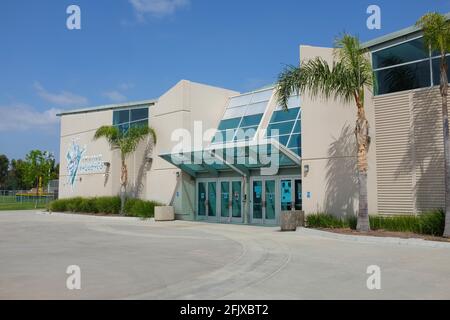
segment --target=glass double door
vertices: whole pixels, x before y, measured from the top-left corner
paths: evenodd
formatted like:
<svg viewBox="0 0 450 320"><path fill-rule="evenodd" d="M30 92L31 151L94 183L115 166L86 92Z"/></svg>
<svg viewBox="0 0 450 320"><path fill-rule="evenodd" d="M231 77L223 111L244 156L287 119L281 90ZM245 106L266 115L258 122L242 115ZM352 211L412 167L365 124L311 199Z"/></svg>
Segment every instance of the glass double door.
<svg viewBox="0 0 450 320"><path fill-rule="evenodd" d="M202 220L209 219L213 219L217 218L217 182L210 181L208 182L198 182L197 202L198 206L197 213L199 219Z"/></svg>
<svg viewBox="0 0 450 320"><path fill-rule="evenodd" d="M228 222L243 223L243 203L242 199L243 195L242 185L242 181L237 181L225 180L220 182L220 222Z"/></svg>
<svg viewBox="0 0 450 320"><path fill-rule="evenodd" d="M276 188L276 180L272 180L268 179L266 180L260 179L262 180L252 180L252 223L257 224L277 224L277 218L276 201L277 197Z"/></svg>
<svg viewBox="0 0 450 320"><path fill-rule="evenodd" d="M279 215L281 211L302 210L302 181L299 179L287 176L289 177L260 178L254 178L251 182L251 211L252 223L257 224L276 225L279 221Z"/></svg>
<svg viewBox="0 0 450 320"><path fill-rule="evenodd" d="M197 216L199 220L209 220L214 221L242 223L243 219L243 203L242 198L243 194L242 185L242 181L234 180L211 180L209 181L199 181L197 185Z"/></svg>
<svg viewBox="0 0 450 320"><path fill-rule="evenodd" d="M300 179L282 178L280 181L280 192L281 194L280 199L281 203L280 207L281 211L302 210L302 182Z"/></svg>

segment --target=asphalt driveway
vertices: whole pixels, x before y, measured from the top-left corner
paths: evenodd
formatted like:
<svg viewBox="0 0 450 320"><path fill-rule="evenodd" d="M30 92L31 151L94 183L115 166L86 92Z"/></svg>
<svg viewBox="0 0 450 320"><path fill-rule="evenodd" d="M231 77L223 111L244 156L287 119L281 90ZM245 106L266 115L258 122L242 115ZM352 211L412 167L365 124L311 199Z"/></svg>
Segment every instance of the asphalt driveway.
<svg viewBox="0 0 450 320"><path fill-rule="evenodd" d="M126 218L106 218L58 214L50 215L31 211L0 212L0 299L450 299L450 247L441 246L389 243L376 241L357 241L304 230L292 233L281 233L275 228L182 222L159 223ZM381 290L368 290L367 285L367 268L372 265L379 266L381 271ZM81 290L69 290L65 284L69 276L66 272L70 265L79 266L81 273Z"/></svg>

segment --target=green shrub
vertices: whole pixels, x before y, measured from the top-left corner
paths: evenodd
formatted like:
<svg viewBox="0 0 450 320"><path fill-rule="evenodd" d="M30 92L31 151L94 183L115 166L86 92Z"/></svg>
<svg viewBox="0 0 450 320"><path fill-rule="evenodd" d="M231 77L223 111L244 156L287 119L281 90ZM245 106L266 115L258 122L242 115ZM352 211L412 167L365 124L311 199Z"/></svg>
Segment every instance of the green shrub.
<svg viewBox="0 0 450 320"><path fill-rule="evenodd" d="M68 200L67 207L67 211L74 212L81 212L80 210L81 204L83 200L81 197L76 197L78 198L73 198Z"/></svg>
<svg viewBox="0 0 450 320"><path fill-rule="evenodd" d="M439 210L432 212L419 216L420 224L420 229L418 232L422 234L427 234L441 236L443 235L445 226L445 214L443 210Z"/></svg>
<svg viewBox="0 0 450 320"><path fill-rule="evenodd" d="M125 205L124 211L125 210L127 216L145 218L153 218L154 216L154 212L155 206L158 206L162 204L152 201L145 201L138 199L128 199Z"/></svg>
<svg viewBox="0 0 450 320"><path fill-rule="evenodd" d="M49 210L56 212L66 212L89 213L117 214L119 214L120 210L120 197L110 197L88 198L84 198L78 197L76 198L61 199L53 201L49 205Z"/></svg>
<svg viewBox="0 0 450 320"><path fill-rule="evenodd" d="M96 213L98 212L96 203L97 201L97 199L93 198L83 198L79 204L78 209L77 207L77 212L90 213Z"/></svg>
<svg viewBox="0 0 450 320"><path fill-rule="evenodd" d="M116 215L120 213L121 204L120 197L98 197L100 198L96 198L95 204L96 208L96 212L105 214L109 214Z"/></svg>
<svg viewBox="0 0 450 320"><path fill-rule="evenodd" d="M121 204L120 197L109 197L87 198L76 197L78 198L61 199L53 201L49 205L49 210L56 212L66 212L89 213L96 213L116 215L120 213ZM154 207L160 205L159 203L151 201L145 201L138 199L127 199L124 209L127 216L135 217L148 218L154 217Z"/></svg>
<svg viewBox="0 0 450 320"><path fill-rule="evenodd" d="M306 222L308 227L315 228L348 228L350 227L349 220L347 219L338 218L332 215L326 214L313 214L315 215L310 215L306 217Z"/></svg>
<svg viewBox="0 0 450 320"><path fill-rule="evenodd" d="M369 216L371 230L381 230L397 232L410 232L420 234L439 236L443 235L445 223L445 213L441 210L423 214L416 216ZM339 218L326 214L315 214L306 217L307 226L313 228L350 228L355 230L357 225L357 218L353 216L344 218Z"/></svg>
<svg viewBox="0 0 450 320"><path fill-rule="evenodd" d="M413 232L419 234L424 234L438 236L442 236L444 231L445 219L445 215L443 211L434 211L429 213L425 213L417 216L397 216L393 217L373 216L370 217L371 230L382 230L404 232Z"/></svg>
<svg viewBox="0 0 450 320"><path fill-rule="evenodd" d="M66 212L67 210L67 201L65 200L60 199L50 202L50 203L48 207L49 210L55 212Z"/></svg>

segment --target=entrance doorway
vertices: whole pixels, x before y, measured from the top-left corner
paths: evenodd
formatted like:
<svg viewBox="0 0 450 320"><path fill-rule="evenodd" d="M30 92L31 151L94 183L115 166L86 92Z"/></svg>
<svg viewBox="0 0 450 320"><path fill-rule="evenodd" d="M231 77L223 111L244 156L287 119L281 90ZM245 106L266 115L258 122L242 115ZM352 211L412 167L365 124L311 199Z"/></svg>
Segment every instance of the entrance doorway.
<svg viewBox="0 0 450 320"><path fill-rule="evenodd" d="M302 183L301 179L294 177L287 176L285 177L270 177L266 178L260 177L251 179L251 222L254 224L275 225L279 225L279 215L281 211L302 210Z"/></svg>
<svg viewBox="0 0 450 320"><path fill-rule="evenodd" d="M218 221L226 223L243 223L243 184L241 180L231 179L203 179L197 181L197 220L203 220Z"/></svg>

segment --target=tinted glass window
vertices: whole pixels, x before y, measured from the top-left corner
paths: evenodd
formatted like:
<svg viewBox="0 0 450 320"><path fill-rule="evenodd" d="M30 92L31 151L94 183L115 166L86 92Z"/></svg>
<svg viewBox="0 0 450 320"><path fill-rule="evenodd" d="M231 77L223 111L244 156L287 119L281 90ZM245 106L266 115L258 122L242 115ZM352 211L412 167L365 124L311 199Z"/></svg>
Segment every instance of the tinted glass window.
<svg viewBox="0 0 450 320"><path fill-rule="evenodd" d="M129 122L130 121L129 118L130 111L128 110L123 110L119 111L114 111L113 116L113 124L115 125Z"/></svg>
<svg viewBox="0 0 450 320"><path fill-rule="evenodd" d="M283 135L285 136L280 136L275 139L278 139L279 143L286 146L289 140L290 136L291 135Z"/></svg>
<svg viewBox="0 0 450 320"><path fill-rule="evenodd" d="M381 70L375 72L376 81L375 94L383 94L419 88L428 87L431 85L429 61L425 61Z"/></svg>
<svg viewBox="0 0 450 320"><path fill-rule="evenodd" d="M143 108L141 109L132 109L131 112L131 120L129 121L137 121L141 120L148 119L149 115L149 109L147 108Z"/></svg>
<svg viewBox="0 0 450 320"><path fill-rule="evenodd" d="M134 109L118 110L113 112L113 125L118 127L121 132L126 133L130 127L144 126L148 126L149 112L149 107L144 108Z"/></svg>
<svg viewBox="0 0 450 320"><path fill-rule="evenodd" d="M220 124L219 125L218 130L222 130L229 129L237 128L238 127L241 120L241 118L233 118L235 119L222 120Z"/></svg>
<svg viewBox="0 0 450 320"><path fill-rule="evenodd" d="M294 148L290 149L290 150L295 153L299 156L301 157L301 155L302 157L301 148Z"/></svg>
<svg viewBox="0 0 450 320"><path fill-rule="evenodd" d="M441 59L439 58L435 59L434 58L432 64L433 68L433 85L440 85L440 75L441 73L440 68L441 70L440 65ZM447 63L447 77L450 83L450 56L448 56L446 57Z"/></svg>
<svg viewBox="0 0 450 320"><path fill-rule="evenodd" d="M297 118L300 108L292 108L294 109L289 109L285 111L283 111L285 110L275 111L272 117L271 122L277 122L290 120L294 120Z"/></svg>
<svg viewBox="0 0 450 320"><path fill-rule="evenodd" d="M222 131L228 129L250 128L255 129L247 136L253 138L260 123L269 101L273 93L273 87L262 91L246 94L231 98L221 122L218 127L218 131ZM227 142L250 138L245 137L231 137L226 139ZM224 142L215 137L211 143L217 143Z"/></svg>
<svg viewBox="0 0 450 320"><path fill-rule="evenodd" d="M132 128L133 127L143 127L148 126L148 120L144 120L142 121L134 122L130 124Z"/></svg>
<svg viewBox="0 0 450 320"><path fill-rule="evenodd" d="M257 129L257 127L249 127L251 128L239 129L237 130L236 134L235 141L239 141L250 140L255 136Z"/></svg>
<svg viewBox="0 0 450 320"><path fill-rule="evenodd" d="M293 133L301 133L301 121L299 121L301 120L297 121L293 131Z"/></svg>
<svg viewBox="0 0 450 320"><path fill-rule="evenodd" d="M288 121L290 122L277 123L269 125L267 131L268 131L267 135L269 136L273 136L280 135L290 134L292 130L295 123L294 121ZM274 131L278 130L278 134Z"/></svg>
<svg viewBox="0 0 450 320"><path fill-rule="evenodd" d="M429 53L424 44L423 38L419 38L408 42L375 52L373 54L373 65L374 69L381 68L414 61L429 58Z"/></svg>
<svg viewBox="0 0 450 320"><path fill-rule="evenodd" d="M258 126L261 120L263 115L262 114L258 114L260 115L247 116L242 119L241 127Z"/></svg>
<svg viewBox="0 0 450 320"><path fill-rule="evenodd" d="M290 148L297 148L301 147L301 135L299 134L295 135L292 135L291 139L288 146Z"/></svg>

